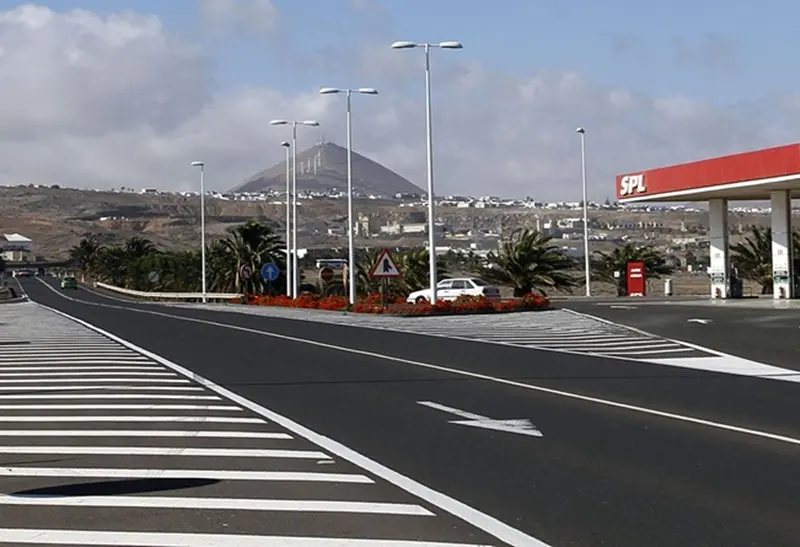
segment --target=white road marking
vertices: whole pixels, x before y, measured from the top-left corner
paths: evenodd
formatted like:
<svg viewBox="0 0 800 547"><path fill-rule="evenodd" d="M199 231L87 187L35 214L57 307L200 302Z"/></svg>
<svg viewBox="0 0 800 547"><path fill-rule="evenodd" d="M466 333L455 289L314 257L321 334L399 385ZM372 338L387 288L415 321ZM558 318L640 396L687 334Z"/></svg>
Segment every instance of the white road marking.
<svg viewBox="0 0 800 547"><path fill-rule="evenodd" d="M48 468L26 467L0 467L0 477L81 478L110 479L193 479L282 482L322 482L364 484L374 484L373 480L365 475L357 474L305 472L255 471L222 470L216 469L154 469L138 468L134 469L116 468Z"/></svg>
<svg viewBox="0 0 800 547"><path fill-rule="evenodd" d="M66 384L99 382L116 383L191 383L190 379L180 378L110 378L105 376L101 378L48 378L26 379L0 379L0 384L14 384L31 383L38 384L43 382L52 383L66 383Z"/></svg>
<svg viewBox="0 0 800 547"><path fill-rule="evenodd" d="M0 359L0 369L4 365L30 364L43 366L48 365L74 364L123 365L131 365L140 364L147 361L142 359L126 358L101 359L95 358L76 358L72 359L68 358L49 357L43 358L16 357L16 358L8 358Z"/></svg>
<svg viewBox="0 0 800 547"><path fill-rule="evenodd" d="M57 371L83 371L87 372L102 371L113 371L117 372L126 371L151 371L164 370L159 366L154 365L134 366L99 366L77 365L56 365L54 366L8 366L0 367L0 374L5 375L8 371L17 372Z"/></svg>
<svg viewBox="0 0 800 547"><path fill-rule="evenodd" d="M140 423L154 422L153 423L260 423L264 423L263 418L237 417L191 416L155 416L151 415L129 416L110 416L88 415L54 416L39 415L35 416L18 416L0 415L0 422L7 423L53 422L64 423L87 423L91 422L100 423L121 423L125 422Z"/></svg>
<svg viewBox="0 0 800 547"><path fill-rule="evenodd" d="M288 440L294 438L290 435L285 433L237 431L210 431L188 430L95 430L91 429L81 430L64 430L60 429L40 430L32 430L13 429L9 430L0 430L0 437L126 437L181 438L217 438L240 439L257 439Z"/></svg>
<svg viewBox="0 0 800 547"><path fill-rule="evenodd" d="M640 406L546 387L541 385L527 383L459 369L428 363L307 339L196 318L169 314L162 312L94 303L90 303L97 306L122 309L243 332L334 350L354 355L359 355L418 367L525 389L564 398L586 402L624 410L741 434L800 446L800 439L773 433ZM321 442L311 441L326 448L323 442L327 444L329 440L312 432L304 427L204 378L181 366L80 319L53 308L32 301L34 305L44 308L94 330L170 368L195 379L195 381L219 393L223 396L281 425L310 440L319 438ZM354 458L365 458L341 445L337 449L349 454ZM369 465L381 465L368 459ZM404 477L398 480L409 480ZM333 452L337 450L327 449Z"/></svg>
<svg viewBox="0 0 800 547"><path fill-rule="evenodd" d="M68 394L60 393L56 394L50 393L48 394L14 394L10 395L0 394L0 401L5 400L47 400L70 399L78 400L83 399L132 399L155 400L205 400L222 401L220 397L213 395L194 395L174 394L116 393L88 393L76 394L72 393Z"/></svg>
<svg viewBox="0 0 800 547"><path fill-rule="evenodd" d="M4 446L0 445L0 454L41 454L70 455L110 455L135 456L168 456L191 457L222 457L245 458L275 458L298 459L331 459L325 452L310 450L251 449L192 448L181 447L177 448L154 447L96 446Z"/></svg>
<svg viewBox="0 0 800 547"><path fill-rule="evenodd" d="M44 391L73 392L77 391L84 392L104 390L125 391L173 391L177 392L196 391L205 391L205 388L198 386L153 386L141 385L131 386L109 385L70 385L66 386L0 386L0 392L19 392Z"/></svg>
<svg viewBox="0 0 800 547"><path fill-rule="evenodd" d="M87 530L57 530L0 528L0 537L5 541L13 543L45 545L93 545L111 547L123 546L130 547L305 547L354 547L358 546L371 547L491 547L474 544L397 540L356 539L316 537L282 536L261 536L237 534L229 535L215 534L133 532L107 532Z"/></svg>
<svg viewBox="0 0 800 547"><path fill-rule="evenodd" d="M238 406L228 405L201 405L179 404L45 404L23 405L12 405L4 404L0 406L0 410L19 411L40 411L69 410L131 410L154 411L169 410L214 411L229 411L240 412L244 409Z"/></svg>
<svg viewBox="0 0 800 547"><path fill-rule="evenodd" d="M7 495L0 494L0 505L19 506L55 506L64 507L121 508L178 509L203 510L301 512L311 512L421 516L435 516L432 512L416 504L345 501L266 499L195 497L117 496L67 496Z"/></svg>
<svg viewBox="0 0 800 547"><path fill-rule="evenodd" d="M116 371L110 370L97 372L97 371L37 372L6 372L0 367L0 382L4 378L27 377L38 378L61 377L87 377L102 376L106 377L115 376L125 376L146 377L150 376L171 377L178 377L174 372L160 371Z"/></svg>
<svg viewBox="0 0 800 547"><path fill-rule="evenodd" d="M543 436L542 432L532 424L529 419L494 419L437 403L428 401L418 401L418 404L458 416L465 419L449 421L449 423L505 432L539 437Z"/></svg>
<svg viewBox="0 0 800 547"><path fill-rule="evenodd" d="M138 346L89 323L49 307L34 302L35 305L71 320L127 347L189 378L215 392L221 396L249 410L307 440L332 454L350 462L357 466L489 534L509 545L516 547L550 547L549 545L495 518L395 471L353 450L330 438L315 432L296 422L272 411L221 386L163 357ZM188 543L194 547L201 547L202 543L193 540ZM381 543L369 539L366 544L374 546ZM267 544L259 539L254 545L263 547ZM210 542L215 547L225 547L224 543ZM81 544L85 544L85 536L75 535L81 538ZM331 459L331 456L325 455L322 459ZM63 535L58 541L64 544ZM241 543L236 547L245 547ZM45 283L48 288L53 289Z"/></svg>

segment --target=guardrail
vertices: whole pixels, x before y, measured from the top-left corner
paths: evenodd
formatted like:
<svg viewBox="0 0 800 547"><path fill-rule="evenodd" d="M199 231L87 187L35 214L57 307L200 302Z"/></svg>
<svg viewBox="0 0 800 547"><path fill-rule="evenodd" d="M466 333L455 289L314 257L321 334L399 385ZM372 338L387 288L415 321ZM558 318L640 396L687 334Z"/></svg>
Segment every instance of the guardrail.
<svg viewBox="0 0 800 547"><path fill-rule="evenodd" d="M202 292L151 292L134 290L120 287L100 282L95 282L94 287L132 297L153 300L201 301L203 297ZM241 299L243 295L240 293L206 293L206 300L213 301Z"/></svg>

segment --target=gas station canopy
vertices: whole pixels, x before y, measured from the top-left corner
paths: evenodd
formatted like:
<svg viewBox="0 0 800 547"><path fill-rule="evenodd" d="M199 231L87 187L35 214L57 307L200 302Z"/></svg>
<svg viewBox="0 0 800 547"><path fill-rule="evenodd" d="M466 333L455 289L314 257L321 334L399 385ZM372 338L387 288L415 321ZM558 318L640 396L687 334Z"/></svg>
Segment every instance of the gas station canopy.
<svg viewBox="0 0 800 547"><path fill-rule="evenodd" d="M778 190L789 191L791 198L800 198L800 143L707 159L688 163L619 175L616 180L617 198L620 203L649 202L674 202L705 201L719 199L753 201L770 199L770 193Z"/></svg>

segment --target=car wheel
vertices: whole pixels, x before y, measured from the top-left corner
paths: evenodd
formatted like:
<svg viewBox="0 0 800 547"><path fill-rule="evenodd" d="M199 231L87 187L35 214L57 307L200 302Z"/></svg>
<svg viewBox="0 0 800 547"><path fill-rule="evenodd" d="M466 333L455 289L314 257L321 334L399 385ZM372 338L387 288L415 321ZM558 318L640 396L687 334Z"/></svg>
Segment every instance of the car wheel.
<svg viewBox="0 0 800 547"><path fill-rule="evenodd" d="M427 303L428 301L424 296L420 296L416 298L415 303L418 304Z"/></svg>

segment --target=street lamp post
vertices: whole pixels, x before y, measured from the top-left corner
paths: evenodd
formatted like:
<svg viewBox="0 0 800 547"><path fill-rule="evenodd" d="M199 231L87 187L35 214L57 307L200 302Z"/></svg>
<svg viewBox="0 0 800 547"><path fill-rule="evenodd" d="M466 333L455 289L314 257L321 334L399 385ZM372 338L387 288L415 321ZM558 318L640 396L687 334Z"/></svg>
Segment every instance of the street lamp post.
<svg viewBox="0 0 800 547"><path fill-rule="evenodd" d="M290 256L291 242L291 224L290 183L290 153L291 143L284 141L280 144L285 150L285 163L286 189L285 193L286 199L286 206L285 221L286 225L285 236L286 261L285 265L286 273L286 295L292 297L292 283L291 285L292 273Z"/></svg>
<svg viewBox="0 0 800 547"><path fill-rule="evenodd" d="M199 167L200 171L200 189L201 243L201 275L202 279L201 283L202 289L202 302L207 303L206 267L206 248L205 237L206 233L205 224L205 211L204 196L205 192L204 185L204 162L200 161L193 161L190 166Z"/></svg>
<svg viewBox="0 0 800 547"><path fill-rule="evenodd" d="M292 228L291 262L292 284L292 291L291 296L296 299L299 292L298 282L299 278L297 244L297 141L297 129L298 125L318 127L319 123L317 121L309 120L299 121L273 120L269 123L274 126L283 125L291 125L292 129L292 139L291 146L293 154L292 161Z"/></svg>
<svg viewBox="0 0 800 547"><path fill-rule="evenodd" d="M351 112L351 97L353 92L368 95L378 95L377 90L373 88L343 89L327 87L320 89L320 94L333 94L344 93L346 96L346 108L347 174L347 196L348 218L348 280L349 302L355 305L356 297L355 274L355 254L354 233L353 192L352 169L352 135Z"/></svg>
<svg viewBox="0 0 800 547"><path fill-rule="evenodd" d="M391 49L399 49L424 48L425 56L426 104L427 151L428 205L429 261L431 303L435 304L437 300L437 272L435 238L434 207L433 143L431 97L430 48L449 49L463 49L462 43L455 41L447 41L436 44L428 43L418 43L407 41L398 41L391 45Z"/></svg>
<svg viewBox="0 0 800 547"><path fill-rule="evenodd" d="M587 180L586 169L586 153L585 142L586 132L584 128L580 127L575 131L580 135L581 145L581 159L582 181L583 210L584 245L585 279L585 289L586 297L591 297L591 282L590 278L591 270L590 264L591 260L589 252L589 238L588 215Z"/></svg>

